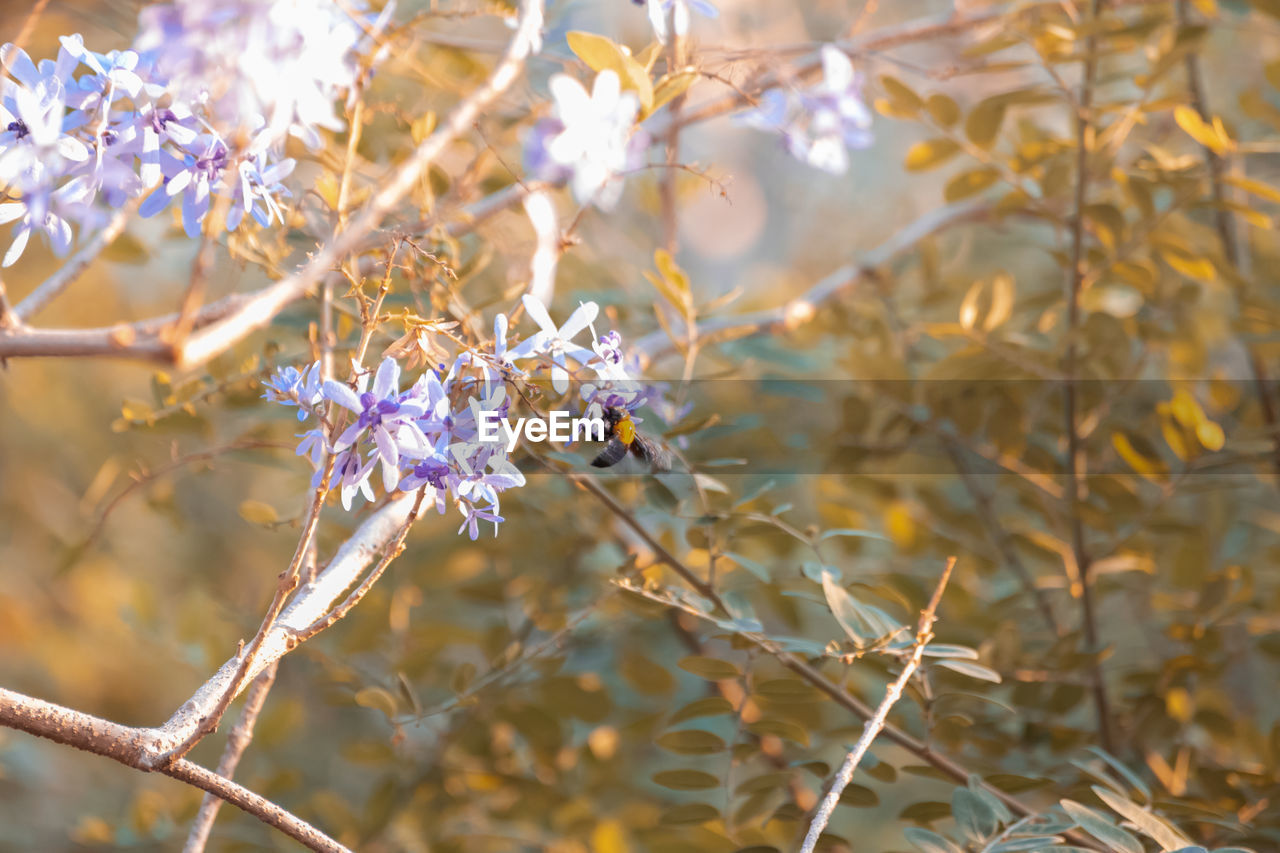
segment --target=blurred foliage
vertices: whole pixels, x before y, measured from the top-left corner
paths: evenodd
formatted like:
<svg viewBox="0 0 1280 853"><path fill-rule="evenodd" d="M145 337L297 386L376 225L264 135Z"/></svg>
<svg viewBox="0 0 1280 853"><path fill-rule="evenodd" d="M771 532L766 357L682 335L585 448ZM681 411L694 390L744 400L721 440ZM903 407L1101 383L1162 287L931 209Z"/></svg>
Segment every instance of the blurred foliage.
<svg viewBox="0 0 1280 853"><path fill-rule="evenodd" d="M807 658L836 689L876 706L893 667L877 650L894 623L913 624L949 554L960 558L935 631L956 657L933 658L890 719L973 777L958 779L883 736L850 785L821 850L1049 850L1073 824L1110 849L1280 848L1280 728L1275 693L1280 651L1280 521L1274 443L1249 363L1279 371L1276 229L1280 111L1277 4L1200 1L1119 5L1097 21L1065 4L977 4L1005 16L953 36L855 57L879 115L876 148L854 155L854 174L836 181L785 160L772 140L719 121L687 130L684 149L728 182L729 208L694 173L679 176L684 251L654 260L658 176L635 177L619 214L586 216L560 268L557 305L597 298L626 335L658 328L662 316L721 315L775 306L930 212L941 224L792 329L725 342L697 353L695 376L842 379L811 417L792 403L804 448L839 473L754 477L707 466L698 477L611 478L605 486L655 540L646 541L566 478L539 474L507 501L502 537L473 543L454 535L453 519L425 518L386 577L347 619L287 658L237 778L361 851L757 851L794 849L826 781L862 728L858 717L779 660L779 649ZM314 302L291 308L266 335L192 377L103 362L12 362L0 384L0 683L115 720L150 726L168 715L254 628L294 544L309 475L291 452L295 422L258 399L268 368L310 359ZM0 849L174 849L199 801L184 787L10 732L0 732ZM523 215L512 211L459 240L431 231L386 304L426 316L507 304L522 282L532 244ZM430 127L425 118L485 74L475 55L425 40L374 80L355 197ZM163 312L177 301L194 248L167 223L143 223L49 313L66 325ZM776 61L759 40L824 41L846 31L861 3L767 4L722 2L733 48L701 29L692 61L727 79ZM311 247L302 226L330 216L337 172L320 163L289 235L240 235L210 285L219 292L250 287ZM513 152L526 113L509 102L432 174L418 202L475 198L512 180L494 151ZM744 392L687 418L689 442L736 442L734 455L777 453L749 416L763 402ZM1087 206L1076 212L1078 69L1090 34L1099 54ZM1061 368L1068 339L1076 346L1085 500L1069 500ZM211 850L287 849L290 844L249 817L224 808ZM644 47L641 12L557 9L571 24ZM1079 327L1070 330L1064 291L1077 212L1087 245ZM684 592L654 544L713 584L730 612ZM1082 636L1082 570L1071 537L1079 519L1100 644ZM33 44L36 54L71 28L73 6L54 3ZM35 251L5 280L19 297L55 264ZM864 31L939 10L939 3L883 4ZM1102 673L1114 741L1101 752L1093 673ZM329 554L355 522L334 510L322 525L321 552ZM746 228L759 207L756 236L727 253L714 226ZM1187 58L1199 62L1207 121L1190 101ZM982 781L1046 817L1019 821ZM573 56L552 43L532 82ZM427 18L426 31L451 33L472 23ZM212 766L222 745L218 735L192 755ZM340 313L340 347L353 344L357 324ZM1223 247L1221 214L1233 221L1239 248ZM676 353L656 370L679 377L687 363ZM1219 194L1204 149L1223 156ZM384 347L404 332L392 322L378 340Z"/></svg>

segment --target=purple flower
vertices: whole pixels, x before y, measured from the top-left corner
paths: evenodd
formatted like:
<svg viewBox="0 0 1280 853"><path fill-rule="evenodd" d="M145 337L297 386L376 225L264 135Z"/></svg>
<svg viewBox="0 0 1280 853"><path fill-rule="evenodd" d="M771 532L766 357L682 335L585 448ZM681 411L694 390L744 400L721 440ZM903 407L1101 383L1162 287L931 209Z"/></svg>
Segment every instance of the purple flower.
<svg viewBox="0 0 1280 853"><path fill-rule="evenodd" d="M425 449L429 444L414 420L424 414L423 406L401 397L398 389L400 369L394 359L386 358L379 367L371 390L364 390L368 380L367 373L359 379L359 395L348 386L333 380L326 380L323 387L323 396L357 415L357 420L346 429L335 444L335 449L342 451L357 445L367 433L372 436L376 449L374 458L381 460L384 485L387 490L395 489L399 480L400 449L402 443L411 443L411 447Z"/></svg>
<svg viewBox="0 0 1280 853"><path fill-rule="evenodd" d="M475 541L479 536L478 525L480 521L491 521L494 525L494 534L496 538L499 523L506 519L496 514L497 506L491 506L481 510L466 501L458 501L458 507L465 520L458 530L459 535L465 528L468 532L470 539Z"/></svg>
<svg viewBox="0 0 1280 853"><path fill-rule="evenodd" d="M793 156L810 166L834 174L842 174L849 168L848 151L869 147L873 139L870 131L871 115L861 97L861 80L847 55L833 45L825 45L822 51L823 80L810 89L790 97L777 89L765 93L756 109L738 116L740 123L763 130L781 133L787 149Z"/></svg>
<svg viewBox="0 0 1280 853"><path fill-rule="evenodd" d="M13 233L13 240L0 263L0 267L8 267L15 263L23 253L33 232L41 232L57 256L65 256L70 249L72 241L71 227L64 215L56 211L61 193L57 193L52 200L41 200L40 207L33 202L13 202L0 204L0 225L15 221L19 222Z"/></svg>
<svg viewBox="0 0 1280 853"><path fill-rule="evenodd" d="M306 420L323 399L323 382L321 363L317 360L305 373L292 366L279 367L274 375L265 384L268 391L262 396L269 401L298 407L298 421Z"/></svg>
<svg viewBox="0 0 1280 853"><path fill-rule="evenodd" d="M340 452L335 460L333 471L327 486L331 489L340 486L340 497L343 508L350 511L352 499L357 492L361 493L369 503L375 499L369 479L377 457L371 455L369 459L362 461L358 449L353 447Z"/></svg>
<svg viewBox="0 0 1280 853"><path fill-rule="evenodd" d="M181 160L166 152L161 151L161 164L165 177L163 185L155 189L138 210L144 218L153 216L166 208L175 197L181 193L184 231L193 239L200 237L202 222L209 210L211 196L230 160L228 149L221 139L213 135L205 134L198 137L193 144L194 153L185 153Z"/></svg>
<svg viewBox="0 0 1280 853"><path fill-rule="evenodd" d="M8 68L14 79L0 79L0 182L11 185L25 194L49 194L69 163L85 161L90 154L83 142L65 132L67 85L76 62L63 49L57 62L45 60L37 67L23 50L6 45L0 51L0 61Z"/></svg>

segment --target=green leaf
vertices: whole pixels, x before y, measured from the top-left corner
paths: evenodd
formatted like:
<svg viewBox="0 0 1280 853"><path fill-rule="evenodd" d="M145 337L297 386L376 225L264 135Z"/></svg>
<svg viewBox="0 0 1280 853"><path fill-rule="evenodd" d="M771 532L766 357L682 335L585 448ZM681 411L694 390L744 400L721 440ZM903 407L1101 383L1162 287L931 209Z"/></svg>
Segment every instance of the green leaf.
<svg viewBox="0 0 1280 853"><path fill-rule="evenodd" d="M937 665L974 678L995 683L1001 683L1002 679L999 673L984 666L967 661L959 660L946 659L939 661Z"/></svg>
<svg viewBox="0 0 1280 853"><path fill-rule="evenodd" d="M825 531L818 537L819 541L824 541L828 539L837 537L868 538L875 539L886 542L893 541L881 533L875 531L849 528L838 528Z"/></svg>
<svg viewBox="0 0 1280 853"><path fill-rule="evenodd" d="M825 597L833 615L849 637L860 648L869 641L875 640L893 633L900 627L886 614L878 608L860 603L841 586L832 572L824 571L820 577Z"/></svg>
<svg viewBox="0 0 1280 853"><path fill-rule="evenodd" d="M993 185L999 178L999 171L993 167L985 166L959 173L947 182L944 191L944 197L948 203L959 201L972 196Z"/></svg>
<svg viewBox="0 0 1280 853"><path fill-rule="evenodd" d="M996 815L980 797L965 787L959 787L954 790L951 801L952 813L960 829L972 841L981 842L994 833L998 826Z"/></svg>
<svg viewBox="0 0 1280 853"><path fill-rule="evenodd" d="M1017 838L1002 842L992 847L986 848L985 853L1018 853L1018 851L1051 851L1057 849L1056 846L1064 840L1059 836L1031 836L1033 837Z"/></svg>
<svg viewBox="0 0 1280 853"><path fill-rule="evenodd" d="M1119 775L1133 788L1142 794L1147 801L1151 802L1153 798L1151 790L1147 783L1116 758L1097 746L1091 746L1086 749L1103 761Z"/></svg>
<svg viewBox="0 0 1280 853"><path fill-rule="evenodd" d="M949 803L934 801L922 801L908 806L899 813L899 818L924 823L930 823L934 821L947 818L951 815L951 809Z"/></svg>
<svg viewBox="0 0 1280 853"><path fill-rule="evenodd" d="M756 776L744 781L736 787L734 793L738 795L749 794L755 794L774 790L788 785L793 775L790 771L777 771Z"/></svg>
<svg viewBox="0 0 1280 853"><path fill-rule="evenodd" d="M663 749L680 754L699 755L715 754L724 751L728 745L722 738L713 733L696 729L689 729L664 733L655 740L656 744Z"/></svg>
<svg viewBox="0 0 1280 853"><path fill-rule="evenodd" d="M712 681L716 681L737 678L742 674L738 667L727 661L709 657L699 656L690 656L680 660L677 664L680 668L701 678Z"/></svg>
<svg viewBox="0 0 1280 853"><path fill-rule="evenodd" d="M660 819L662 823L670 825L695 825L718 819L720 815L719 810L707 804L699 803L690 803L678 806L665 812Z"/></svg>
<svg viewBox="0 0 1280 853"><path fill-rule="evenodd" d="M732 713L734 708L725 698L718 696L713 696L699 699L684 706L673 714L669 721L670 724L674 724L692 719Z"/></svg>
<svg viewBox="0 0 1280 853"><path fill-rule="evenodd" d="M651 777L653 782L658 785L669 789L686 791L699 790L705 790L718 787L721 781L715 776L701 771L684 769L686 770L663 771L655 774Z"/></svg>
<svg viewBox="0 0 1280 853"><path fill-rule="evenodd" d="M876 807L880 802L877 794L872 789L856 784L849 784L841 794L838 804L854 807L863 808Z"/></svg>
<svg viewBox="0 0 1280 853"><path fill-rule="evenodd" d="M1069 817L1083 830L1119 853L1143 853L1143 848L1139 840L1126 831L1113 825L1104 815L1079 803L1064 798L1060 804Z"/></svg>
<svg viewBox="0 0 1280 853"><path fill-rule="evenodd" d="M941 137L923 141L911 146L904 159L904 167L909 171L925 171L941 165L949 160L962 149L960 145L951 139Z"/></svg>
<svg viewBox="0 0 1280 853"><path fill-rule="evenodd" d="M904 832L906 839L924 853L962 853L961 849L948 839L932 831L919 827L908 827Z"/></svg>
<svg viewBox="0 0 1280 853"><path fill-rule="evenodd" d="M746 729L756 735L773 735L807 747L810 743L807 730L796 723L779 719L765 719L749 724Z"/></svg>
<svg viewBox="0 0 1280 853"><path fill-rule="evenodd" d="M727 551L722 553L722 556L729 559L748 571L760 580L765 583L771 582L771 576L767 567L763 564L734 552Z"/></svg>
<svg viewBox="0 0 1280 853"><path fill-rule="evenodd" d="M1113 792L1101 786L1092 786L1092 790L1101 800L1135 826L1138 830L1152 838L1166 850L1172 850L1191 845L1191 841L1165 820L1127 799L1119 796Z"/></svg>
<svg viewBox="0 0 1280 853"><path fill-rule="evenodd" d="M949 658L975 660L979 659L979 653L970 647L955 645L930 643L925 649L923 653L926 657Z"/></svg>

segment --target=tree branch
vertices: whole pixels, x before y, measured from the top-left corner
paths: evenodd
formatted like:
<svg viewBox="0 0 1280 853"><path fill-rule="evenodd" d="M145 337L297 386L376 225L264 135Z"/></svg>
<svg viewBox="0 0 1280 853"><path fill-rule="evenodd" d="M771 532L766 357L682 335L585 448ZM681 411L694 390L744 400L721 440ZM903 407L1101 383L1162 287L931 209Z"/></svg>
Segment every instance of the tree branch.
<svg viewBox="0 0 1280 853"><path fill-rule="evenodd" d="M1098 721L1099 741L1104 750L1111 751L1113 747L1108 696L1101 666L1096 656L1099 652L1099 633L1090 567L1090 556L1086 547L1081 507L1086 491L1086 460L1080 436L1077 412L1078 354L1081 297L1087 262L1084 245L1085 213L1089 184L1089 152L1094 143L1095 133L1091 113L1097 70L1097 40L1094 29L1090 29L1084 48L1085 54L1082 84L1076 126L1077 158L1070 255L1066 286L1067 319L1063 393L1064 427L1067 439L1068 506L1072 549L1079 577L1082 629L1087 654L1095 656L1091 669L1092 691ZM1103 8L1103 0L1091 0L1090 25L1095 27Z"/></svg>
<svg viewBox="0 0 1280 853"><path fill-rule="evenodd" d="M855 770L877 736L884 728L890 711L900 698L907 684L921 662L925 648L932 638L932 627L936 619L936 611L957 559L951 557L947 561L942 575L929 602L920 617L914 646L898 677L887 688L885 696L873 715L865 722L862 734L854 748L850 751L836 774L828 791L819 805L802 845L802 853L813 852Z"/></svg>
<svg viewBox="0 0 1280 853"><path fill-rule="evenodd" d="M252 739L256 722L272 686L277 672L277 664L272 664L255 679L247 694L245 704L235 725L230 731L216 770L218 775L229 780L234 776L240 760ZM206 792L183 849L184 853L202 853L207 842L223 800Z"/></svg>
<svg viewBox="0 0 1280 853"><path fill-rule="evenodd" d="M793 329L814 317L817 309L849 288L869 278L875 269L888 263L902 253L911 249L928 236L958 223L983 219L989 212L988 204L979 201L967 201L947 205L926 214L911 222L880 245L864 253L858 261L843 266L828 274L802 295L774 308L731 316L699 321L699 342L704 345L751 335ZM657 331L639 339L633 348L649 366L663 355L675 350L677 345L665 331Z"/></svg>
<svg viewBox="0 0 1280 853"><path fill-rule="evenodd" d="M16 306L15 313L20 321L27 322L50 303L81 275L90 265L125 229L132 207L118 211L104 228Z"/></svg>
<svg viewBox="0 0 1280 853"><path fill-rule="evenodd" d="M0 725L109 758L132 768L147 771L153 769L146 764L147 746L152 730L128 727L0 687ZM272 802L217 774L186 760L181 760L162 770L164 774L194 786L234 805L312 849L326 853L349 853L346 848L308 823Z"/></svg>

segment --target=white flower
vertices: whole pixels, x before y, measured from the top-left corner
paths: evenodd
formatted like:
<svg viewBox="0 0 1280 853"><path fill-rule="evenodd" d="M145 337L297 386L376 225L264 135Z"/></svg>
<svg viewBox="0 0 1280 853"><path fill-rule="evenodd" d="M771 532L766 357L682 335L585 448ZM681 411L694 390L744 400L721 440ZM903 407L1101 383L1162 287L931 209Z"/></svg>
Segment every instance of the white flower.
<svg viewBox="0 0 1280 853"><path fill-rule="evenodd" d="M544 176L562 176L570 180L575 198L582 204L592 203L606 211L617 203L622 190L621 174L636 167L639 152L643 147L643 138L633 138L632 131L641 106L635 93L622 91L618 75L610 69L598 74L590 94L575 78L562 74L551 77L550 88L555 101L554 122L540 134L535 133L534 145L543 148L530 157L541 165Z"/></svg>
<svg viewBox="0 0 1280 853"><path fill-rule="evenodd" d="M596 357L594 351L573 343L572 339L593 323L598 313L598 307L594 302L582 303L563 325L557 328L542 302L526 293L522 298L526 311L541 330L533 336L523 341L510 354L511 358L526 358L540 354L549 355L553 363L552 374L553 387L557 393L564 393L568 387L569 375L566 364L566 356L585 366Z"/></svg>
<svg viewBox="0 0 1280 853"><path fill-rule="evenodd" d="M690 20L690 8L707 18L718 18L719 10L707 0L646 0L647 11L650 22L659 41L666 45L668 38L668 22L671 18L677 37L687 36Z"/></svg>

